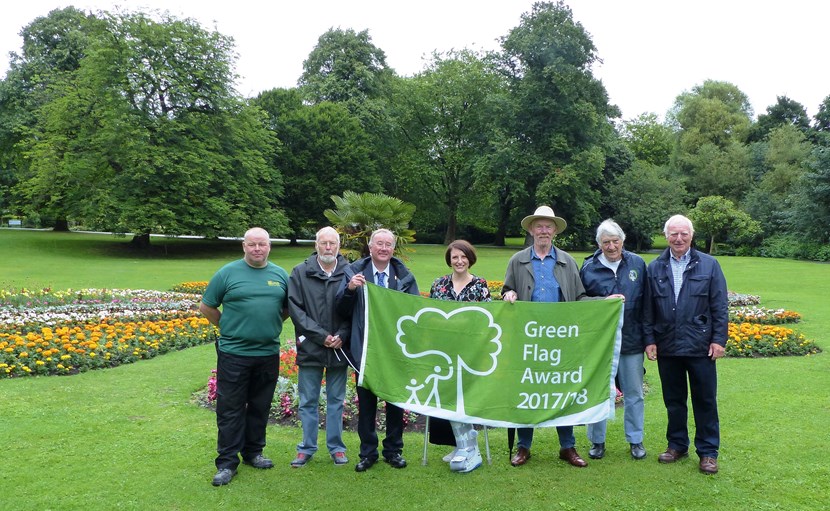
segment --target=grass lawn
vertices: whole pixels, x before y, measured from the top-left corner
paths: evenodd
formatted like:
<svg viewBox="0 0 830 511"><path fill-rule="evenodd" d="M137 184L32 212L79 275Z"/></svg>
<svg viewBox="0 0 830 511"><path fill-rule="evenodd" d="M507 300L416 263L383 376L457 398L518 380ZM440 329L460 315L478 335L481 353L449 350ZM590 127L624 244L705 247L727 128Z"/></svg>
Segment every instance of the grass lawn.
<svg viewBox="0 0 830 511"><path fill-rule="evenodd" d="M288 467L301 433L297 428L270 427L265 454L275 459L276 468L261 472L244 465L231 485L219 488L211 487L216 434L214 414L191 403L191 393L204 386L216 359L212 346L202 346L129 365L64 377L31 377L0 381L0 436L6 461L0 481L0 508L14 510L204 509L385 510L406 507L417 509L603 510L706 509L764 510L827 509L830 449L826 432L830 417L830 358L826 352L809 358L727 359L720 361L721 473L710 477L698 473L696 455L671 466L657 464L656 456L664 447L665 415L655 363L647 363L646 436L647 460L637 462L629 459L620 416L609 424L606 458L579 470L559 461L555 431L547 429L537 432L530 464L519 468L509 466L505 430L489 430L494 463L470 474L454 474L439 460L446 450L430 446L428 465L420 466L422 435L406 434L404 454L411 466L397 471L382 463L362 475L353 471L359 441L355 433L345 435L351 464L336 468L323 450L302 470ZM167 289L182 281L207 280L219 266L242 255L239 243L154 239L152 253L133 252L127 240L109 236L0 229L0 287L90 287ZM799 329L828 351L830 265L798 261L727 257L720 258L730 290L761 295L764 306L789 308L804 315ZM447 272L441 246L416 245L409 264L424 291L435 277ZM474 272L490 280L503 280L507 259L518 247L481 247ZM306 257L312 248L275 246L270 259L288 269ZM589 445L582 427L575 428L579 450L586 457ZM573 253L578 262L588 254Z"/></svg>

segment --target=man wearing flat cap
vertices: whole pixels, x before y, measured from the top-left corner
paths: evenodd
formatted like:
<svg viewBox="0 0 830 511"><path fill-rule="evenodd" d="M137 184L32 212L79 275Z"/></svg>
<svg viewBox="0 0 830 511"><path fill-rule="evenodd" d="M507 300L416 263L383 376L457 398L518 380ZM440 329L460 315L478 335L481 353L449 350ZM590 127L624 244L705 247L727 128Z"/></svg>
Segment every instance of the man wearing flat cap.
<svg viewBox="0 0 830 511"><path fill-rule="evenodd" d="M579 267L573 257L567 253L553 246L553 238L566 229L567 223L563 218L557 217L549 206L539 206L533 214L523 218L521 226L533 236L533 245L513 255L509 261L504 282L503 293L503 300L513 303L517 300L540 302L556 302L589 299L580 278ZM581 458L575 448L575 439L572 426L558 426L557 430L560 446L559 458L576 467L585 467L588 463ZM531 450L534 428L518 428L518 445L517 454L510 460L513 466L524 465L531 457Z"/></svg>

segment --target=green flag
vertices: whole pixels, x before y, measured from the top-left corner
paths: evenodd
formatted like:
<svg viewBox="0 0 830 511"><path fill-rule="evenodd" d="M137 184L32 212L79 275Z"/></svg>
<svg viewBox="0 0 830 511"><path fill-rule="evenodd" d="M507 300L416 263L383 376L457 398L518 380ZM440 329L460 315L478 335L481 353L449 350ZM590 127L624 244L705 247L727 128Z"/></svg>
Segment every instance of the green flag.
<svg viewBox="0 0 830 511"><path fill-rule="evenodd" d="M359 384L389 402L406 409L431 416L498 427L584 425L613 417L615 392L614 380L621 342L622 299L551 303L527 302L460 302L435 300L367 284L363 358L360 362Z"/></svg>

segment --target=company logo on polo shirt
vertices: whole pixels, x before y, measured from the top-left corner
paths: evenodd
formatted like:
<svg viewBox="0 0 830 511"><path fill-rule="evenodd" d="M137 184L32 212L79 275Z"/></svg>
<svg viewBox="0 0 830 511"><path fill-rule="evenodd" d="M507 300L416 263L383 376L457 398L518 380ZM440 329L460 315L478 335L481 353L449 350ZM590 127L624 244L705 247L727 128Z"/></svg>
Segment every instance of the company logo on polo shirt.
<svg viewBox="0 0 830 511"><path fill-rule="evenodd" d="M268 280L267 285L273 287L279 287L282 285L281 282L278 281Z"/></svg>

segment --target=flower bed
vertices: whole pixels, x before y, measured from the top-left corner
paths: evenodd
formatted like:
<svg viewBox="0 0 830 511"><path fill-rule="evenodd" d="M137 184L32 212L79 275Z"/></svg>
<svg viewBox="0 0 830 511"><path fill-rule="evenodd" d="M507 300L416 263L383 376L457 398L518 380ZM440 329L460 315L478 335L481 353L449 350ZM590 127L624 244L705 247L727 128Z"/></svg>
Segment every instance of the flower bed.
<svg viewBox="0 0 830 511"><path fill-rule="evenodd" d="M801 315L793 311L782 309L770 309L762 307L740 307L729 310L729 320L736 323L749 322L764 324L775 324L796 323L801 320Z"/></svg>
<svg viewBox="0 0 830 511"><path fill-rule="evenodd" d="M777 325L798 323L802 316L796 312L783 309L771 309L759 306L761 300L759 296L737 294L729 292L730 307L729 314L728 337L725 350L727 356L738 357L804 356L821 352L820 348L793 328Z"/></svg>
<svg viewBox="0 0 830 511"><path fill-rule="evenodd" d="M58 375L73 374L91 369L111 367L153 357L166 352L215 341L217 331L198 311L198 295L139 290L103 290L91 289L54 291L47 289L32 291L23 289L19 291L0 290L0 379L30 375Z"/></svg>

